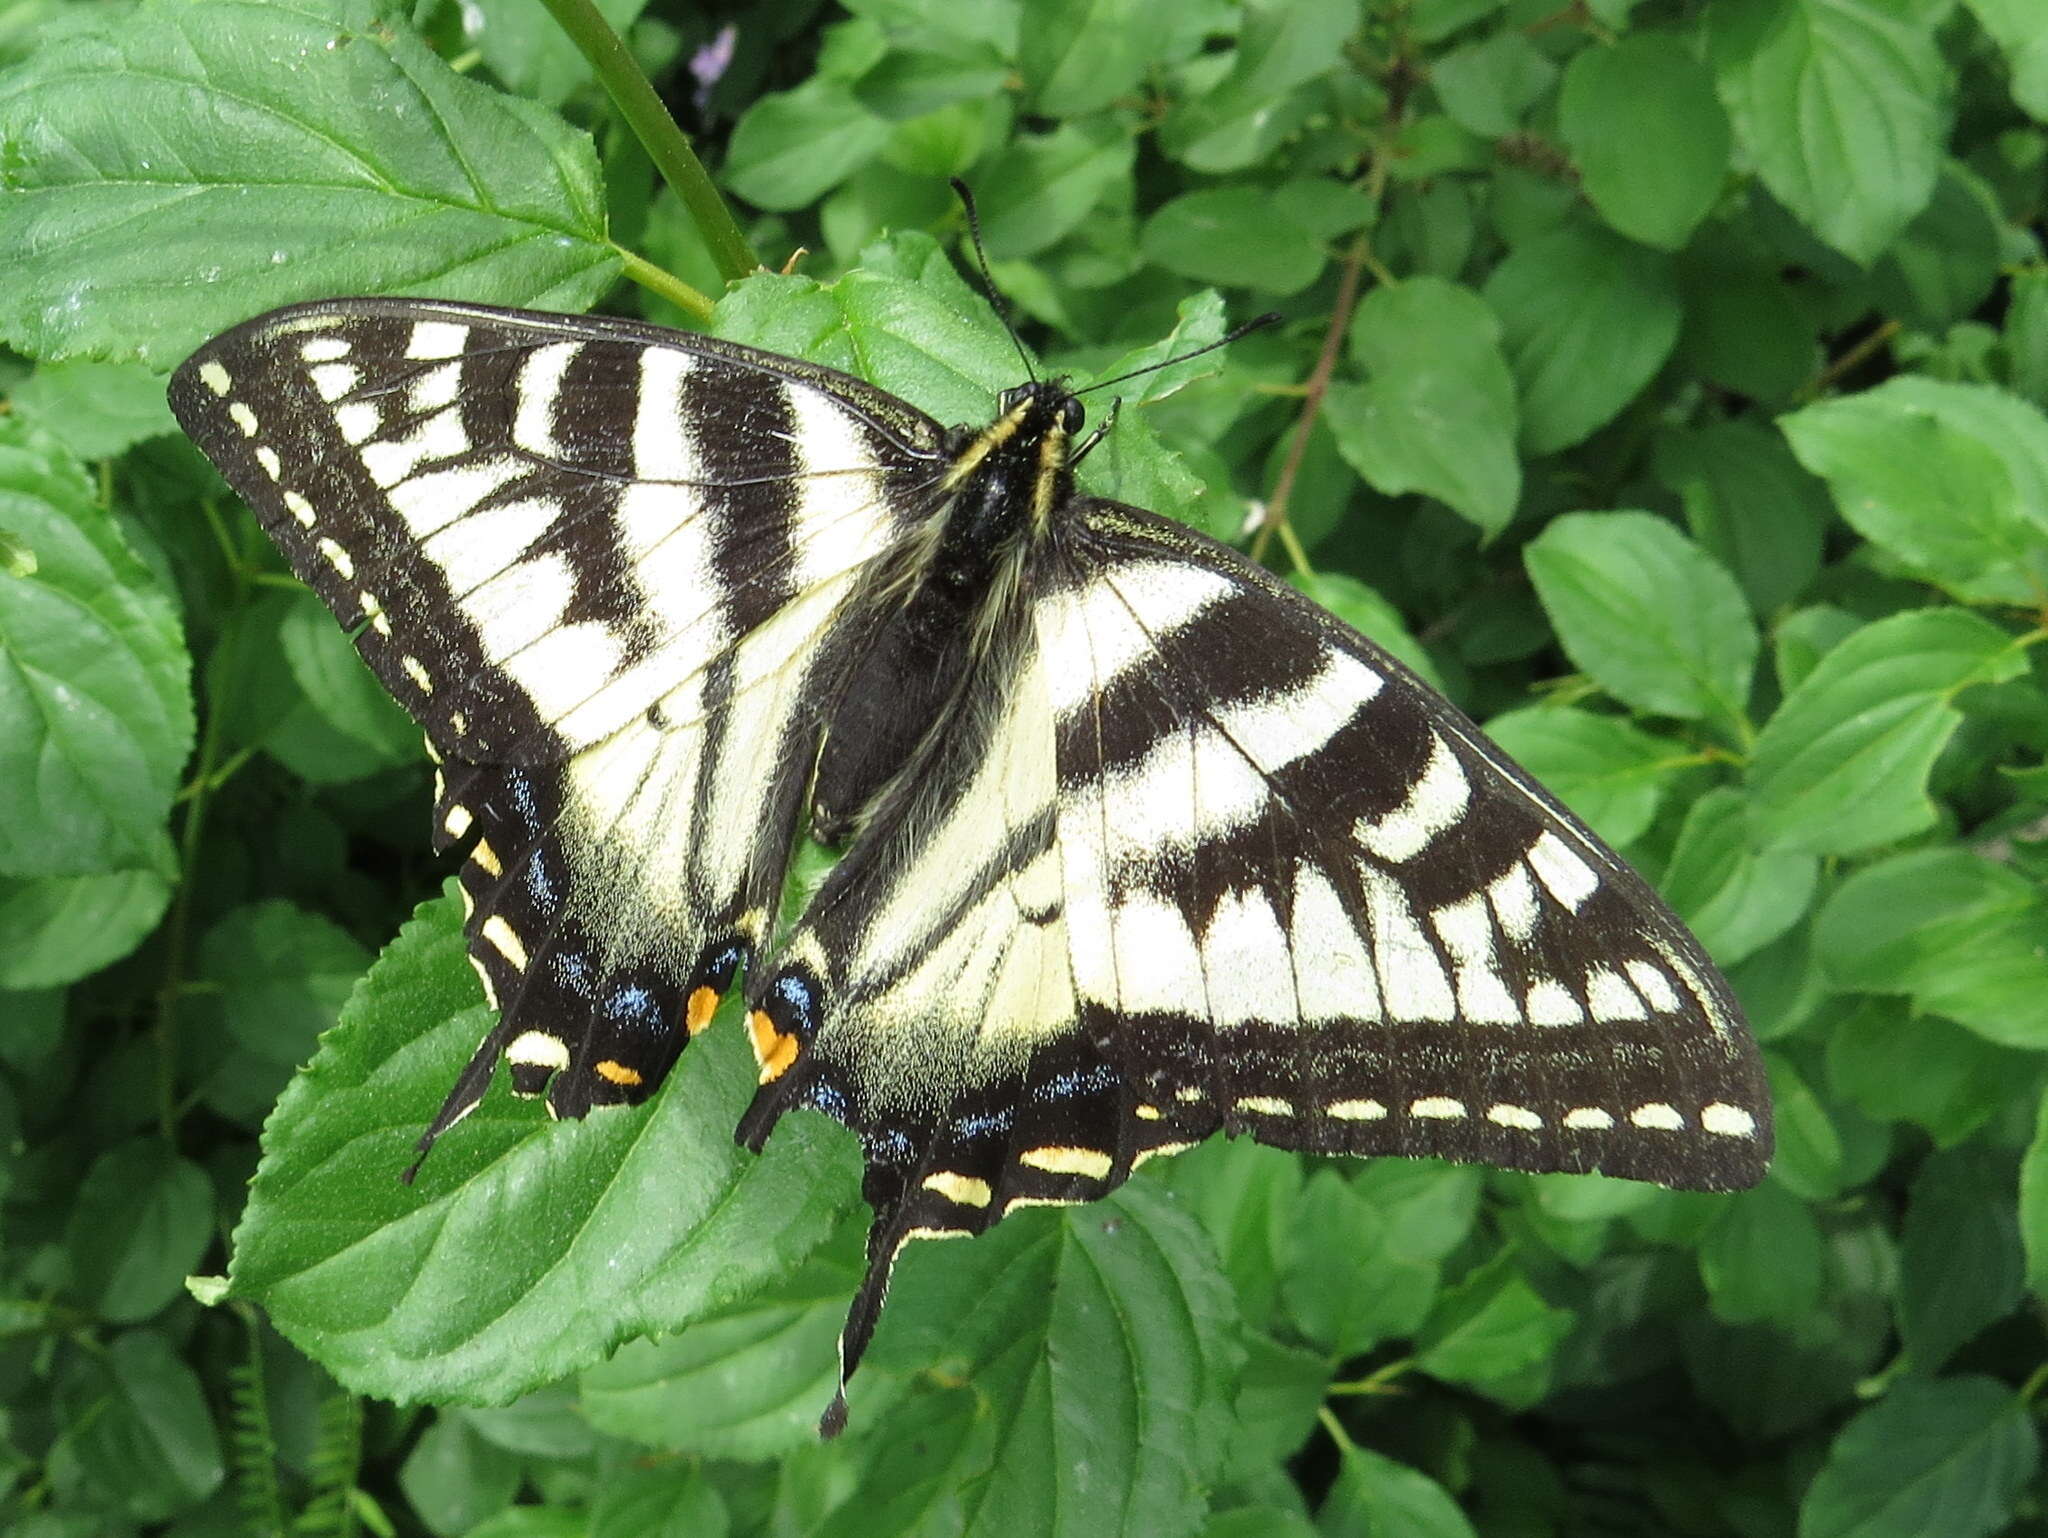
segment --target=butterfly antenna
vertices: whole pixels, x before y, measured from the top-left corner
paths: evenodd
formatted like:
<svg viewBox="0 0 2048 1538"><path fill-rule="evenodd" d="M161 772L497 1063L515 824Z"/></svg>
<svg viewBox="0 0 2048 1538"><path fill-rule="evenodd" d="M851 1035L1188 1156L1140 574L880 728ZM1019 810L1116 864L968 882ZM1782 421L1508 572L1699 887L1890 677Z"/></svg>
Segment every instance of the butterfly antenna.
<svg viewBox="0 0 2048 1538"><path fill-rule="evenodd" d="M1028 378L1036 384L1037 377L1030 358L1023 346L1010 316L1008 303L994 283L983 243L976 204L971 190L962 179L950 178L950 185L962 203L984 291L1019 355Z"/></svg>
<svg viewBox="0 0 2048 1538"><path fill-rule="evenodd" d="M1098 381L1072 393L1080 396L1185 362L1229 346L1249 334L1281 322L1283 318L1279 313L1269 311L1238 326L1218 340L1186 352L1106 380Z"/></svg>

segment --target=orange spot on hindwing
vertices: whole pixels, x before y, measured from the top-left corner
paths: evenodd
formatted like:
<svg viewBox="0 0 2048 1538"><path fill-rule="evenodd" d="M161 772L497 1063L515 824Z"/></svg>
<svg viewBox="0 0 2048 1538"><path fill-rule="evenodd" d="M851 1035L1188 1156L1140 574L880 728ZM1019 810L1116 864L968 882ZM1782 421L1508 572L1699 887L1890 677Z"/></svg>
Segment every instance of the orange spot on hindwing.
<svg viewBox="0 0 2048 1538"><path fill-rule="evenodd" d="M597 1075L612 1084L627 1087L638 1086L644 1082L643 1076L638 1070L612 1059L604 1059L595 1063L594 1070Z"/></svg>
<svg viewBox="0 0 2048 1538"><path fill-rule="evenodd" d="M756 1010L749 1014L748 1026L754 1052L761 1069L760 1083L768 1084L781 1077L795 1061L801 1047L797 1037L779 1031L765 1011Z"/></svg>
<svg viewBox="0 0 2048 1538"><path fill-rule="evenodd" d="M717 989L707 985L697 987L689 996L686 1007L685 1022L689 1035L694 1037L709 1025L717 1009L721 995Z"/></svg>

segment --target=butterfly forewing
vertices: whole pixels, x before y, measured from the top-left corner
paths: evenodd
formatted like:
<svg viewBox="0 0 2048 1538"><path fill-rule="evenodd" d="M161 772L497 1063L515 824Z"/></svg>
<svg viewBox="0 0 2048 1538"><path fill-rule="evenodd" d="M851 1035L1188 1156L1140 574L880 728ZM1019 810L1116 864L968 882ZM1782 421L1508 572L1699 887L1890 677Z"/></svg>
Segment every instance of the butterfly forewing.
<svg viewBox="0 0 2048 1538"><path fill-rule="evenodd" d="M546 1086L559 1115L650 1095L769 922L821 727L810 702L840 613L870 565L917 526L937 458L938 428L912 409L847 377L714 341L623 323L400 301L341 301L277 311L219 337L180 368L171 393L182 424L250 504L294 569L353 631L366 661L423 726L442 769L436 842L470 841L463 877L473 958L501 1015L428 1137L474 1106L503 1051L521 1088Z"/></svg>

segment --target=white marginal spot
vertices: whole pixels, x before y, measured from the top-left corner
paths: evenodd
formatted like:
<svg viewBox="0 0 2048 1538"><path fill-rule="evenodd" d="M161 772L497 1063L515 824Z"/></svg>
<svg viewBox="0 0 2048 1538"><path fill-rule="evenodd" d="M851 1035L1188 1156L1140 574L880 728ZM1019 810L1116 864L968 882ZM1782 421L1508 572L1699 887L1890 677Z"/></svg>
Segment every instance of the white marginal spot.
<svg viewBox="0 0 2048 1538"><path fill-rule="evenodd" d="M1367 946L1325 872L1312 861L1301 861L1296 868L1289 938L1303 1023L1327 1023L1347 1020L1373 1023L1382 1017L1379 995Z"/></svg>
<svg viewBox="0 0 2048 1538"><path fill-rule="evenodd" d="M933 1192L958 1205L986 1208L992 1200L992 1190L988 1182L982 1179L950 1171L941 1171L927 1175L921 1184L923 1189Z"/></svg>
<svg viewBox="0 0 2048 1538"><path fill-rule="evenodd" d="M1530 849L1527 859L1537 877L1556 900L1570 911L1576 912L1599 887L1599 877L1592 867L1552 832L1545 830Z"/></svg>
<svg viewBox="0 0 2048 1538"><path fill-rule="evenodd" d="M1536 888L1527 864L1518 860L1511 868L1488 887L1488 895L1503 932L1516 944L1527 944L1534 934L1539 910Z"/></svg>
<svg viewBox="0 0 2048 1538"><path fill-rule="evenodd" d="M1653 1010L1664 1013L1676 1013L1681 1007L1680 998L1663 971L1647 960L1635 959L1625 963L1624 972Z"/></svg>
<svg viewBox="0 0 2048 1538"><path fill-rule="evenodd" d="M1376 858L1400 864L1420 854L1436 836L1462 820L1470 801L1470 784L1454 750L1441 734L1433 731L1430 757L1401 805L1379 818L1360 818L1353 834Z"/></svg>
<svg viewBox="0 0 2048 1538"><path fill-rule="evenodd" d="M1751 1113L1739 1107L1723 1102L1715 1102L1704 1107L1699 1120L1704 1131L1718 1135L1741 1137L1754 1137L1756 1129L1755 1119Z"/></svg>
<svg viewBox="0 0 2048 1538"><path fill-rule="evenodd" d="M1169 1156L1181 1153L1196 1145L1189 1142L1170 1142L1156 1145L1136 1152L1133 1156L1132 1167L1134 1171L1152 1158Z"/></svg>
<svg viewBox="0 0 2048 1538"><path fill-rule="evenodd" d="M401 658L401 669L423 693L432 693L432 686L430 676L424 666L417 657L407 654Z"/></svg>
<svg viewBox="0 0 2048 1538"><path fill-rule="evenodd" d="M1495 940L1495 928L1484 897L1478 894L1435 910L1431 918L1455 966L1458 1007L1465 1020L1481 1024L1519 1024L1523 1014L1501 975Z"/></svg>
<svg viewBox="0 0 2048 1538"><path fill-rule="evenodd" d="M310 370L311 381L323 400L331 404L350 393L361 379L361 370L348 363L335 362L318 365Z"/></svg>
<svg viewBox="0 0 2048 1538"><path fill-rule="evenodd" d="M1529 1131L1540 1130L1543 1125L1543 1118L1537 1113L1525 1107L1507 1103L1498 1103L1491 1106L1486 1113L1486 1120L1504 1127Z"/></svg>
<svg viewBox="0 0 2048 1538"><path fill-rule="evenodd" d="M281 461L273 449L267 446L259 446L255 451L255 457L260 466L273 482L281 478Z"/></svg>
<svg viewBox="0 0 2048 1538"><path fill-rule="evenodd" d="M1133 1106L1133 1113L1138 1119L1150 1121L1163 1120L1164 1114L1157 1106L1145 1103L1140 1103Z"/></svg>
<svg viewBox="0 0 2048 1538"><path fill-rule="evenodd" d="M1330 1103L1324 1110L1324 1114L1331 1119L1350 1121L1374 1121L1384 1119L1388 1114L1387 1108L1380 1102L1374 1099L1349 1099Z"/></svg>
<svg viewBox="0 0 2048 1538"><path fill-rule="evenodd" d="M632 440L635 477L642 482L687 482L694 479L698 470L681 411L681 386L695 364L692 356L673 347L651 346L641 350L639 383Z"/></svg>
<svg viewBox="0 0 2048 1538"><path fill-rule="evenodd" d="M316 521L315 511L307 499L296 491L287 489L282 492L282 500L303 528L311 529Z"/></svg>
<svg viewBox="0 0 2048 1538"><path fill-rule="evenodd" d="M485 939L517 970L524 972L528 964L528 955L524 946L503 915L493 915L486 919L479 931L480 937Z"/></svg>
<svg viewBox="0 0 2048 1538"><path fill-rule="evenodd" d="M1670 1131L1680 1131L1684 1129L1685 1123L1683 1116L1671 1105L1663 1103L1649 1103L1636 1108L1630 1115L1629 1119L1632 1125L1640 1129Z"/></svg>
<svg viewBox="0 0 2048 1538"><path fill-rule="evenodd" d="M1011 1198L1006 1201L1002 1214L1006 1216L1011 1212L1021 1208L1056 1207L1079 1205L1077 1201L1071 1198L1032 1196L1025 1195Z"/></svg>
<svg viewBox="0 0 2048 1538"><path fill-rule="evenodd" d="M1530 983L1526 1000L1528 1020L1534 1025L1545 1026L1575 1025L1583 1022L1585 1014L1577 998L1556 979L1538 978Z"/></svg>
<svg viewBox="0 0 2048 1538"><path fill-rule="evenodd" d="M1110 1173L1113 1163L1111 1155L1103 1151L1062 1145L1051 1145L1024 1150L1017 1156L1020 1164L1052 1173L1077 1175L1101 1181Z"/></svg>
<svg viewBox="0 0 2048 1538"><path fill-rule="evenodd" d="M907 1230L898 1245L898 1252L907 1243L920 1240L944 1240L971 1236L971 1230L959 1228L940 1228L919 1226Z"/></svg>
<svg viewBox="0 0 2048 1538"><path fill-rule="evenodd" d="M1588 970L1586 977L1587 1004L1594 1020L1604 1023L1645 1019L1648 1015L1642 999L1619 974L1607 967L1596 966Z"/></svg>
<svg viewBox="0 0 2048 1538"><path fill-rule="evenodd" d="M505 1047L504 1056L510 1062L524 1066L537 1066L559 1071L568 1067L570 1060L570 1052L567 1044L562 1038L537 1030L527 1030L516 1037Z"/></svg>
<svg viewBox="0 0 2048 1538"><path fill-rule="evenodd" d="M1409 1115L1420 1119L1449 1120L1463 1119L1468 1113L1463 1102L1451 1097L1422 1097L1412 1102L1409 1108Z"/></svg>
<svg viewBox="0 0 2048 1538"><path fill-rule="evenodd" d="M1199 1087L1191 1086L1183 1086L1175 1091L1175 1099L1184 1103L1198 1102L1207 1098L1207 1091Z"/></svg>
<svg viewBox="0 0 2048 1538"><path fill-rule="evenodd" d="M1388 1020L1399 1023L1415 1021L1450 1021L1457 1016L1455 996L1435 950L1421 930L1401 884L1386 873L1370 866L1361 866L1376 966Z"/></svg>
<svg viewBox="0 0 2048 1538"><path fill-rule="evenodd" d="M376 403L368 400L350 401L336 409L335 421L346 442L352 445L362 444L378 431L382 420L381 411Z"/></svg>
<svg viewBox="0 0 2048 1538"><path fill-rule="evenodd" d="M1601 1131L1612 1129L1615 1124L1613 1116L1603 1109L1586 1107L1570 1109L1562 1119L1565 1127L1572 1130Z"/></svg>
<svg viewBox="0 0 2048 1538"><path fill-rule="evenodd" d="M236 401L229 405L229 415L244 434L252 437L257 433L259 426L256 416L246 402Z"/></svg>
<svg viewBox="0 0 2048 1538"><path fill-rule="evenodd" d="M339 335L314 335L301 345L301 358L309 364L327 363L347 357L352 349L350 343Z"/></svg>
<svg viewBox="0 0 2048 1538"><path fill-rule="evenodd" d="M322 538L317 542L319 550L336 572L345 580L352 580L355 573L354 563L348 552L339 544L332 539Z"/></svg>
<svg viewBox="0 0 2048 1538"><path fill-rule="evenodd" d="M1292 1116L1296 1114L1292 1102L1280 1097L1266 1096L1251 1096L1241 1098L1235 1103L1237 1111L1275 1116Z"/></svg>
<svg viewBox="0 0 2048 1538"><path fill-rule="evenodd" d="M515 388L517 402L511 436L517 447L546 458L559 457L560 448L553 434L553 411L565 372L582 349L582 343L570 341L541 346L530 355L521 369Z"/></svg>
<svg viewBox="0 0 2048 1538"><path fill-rule="evenodd" d="M472 823L472 815L467 808L458 804L450 807L443 817L443 828L452 839L459 839L465 835Z"/></svg>
<svg viewBox="0 0 2048 1538"><path fill-rule="evenodd" d="M225 397L232 389L232 380L223 366L217 360L208 360L199 367L198 376L208 389L217 396Z"/></svg>
<svg viewBox="0 0 2048 1538"><path fill-rule="evenodd" d="M414 324L405 356L416 361L458 357L464 351L470 328L464 324L442 321L425 321Z"/></svg>

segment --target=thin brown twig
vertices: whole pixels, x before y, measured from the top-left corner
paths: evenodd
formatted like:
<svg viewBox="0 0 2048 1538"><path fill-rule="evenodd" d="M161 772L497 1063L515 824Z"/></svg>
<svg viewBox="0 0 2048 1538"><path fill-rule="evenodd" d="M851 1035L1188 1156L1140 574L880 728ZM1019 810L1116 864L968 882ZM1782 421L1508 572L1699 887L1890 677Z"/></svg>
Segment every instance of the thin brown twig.
<svg viewBox="0 0 2048 1538"><path fill-rule="evenodd" d="M1354 239L1346 255L1331 316L1317 361L1306 385L1304 403L1297 420L1294 437L1266 507L1250 552L1255 561L1263 559L1278 526L1286 520L1289 500L1332 377L1359 290L1361 278L1370 250L1368 238L1363 232Z"/></svg>

